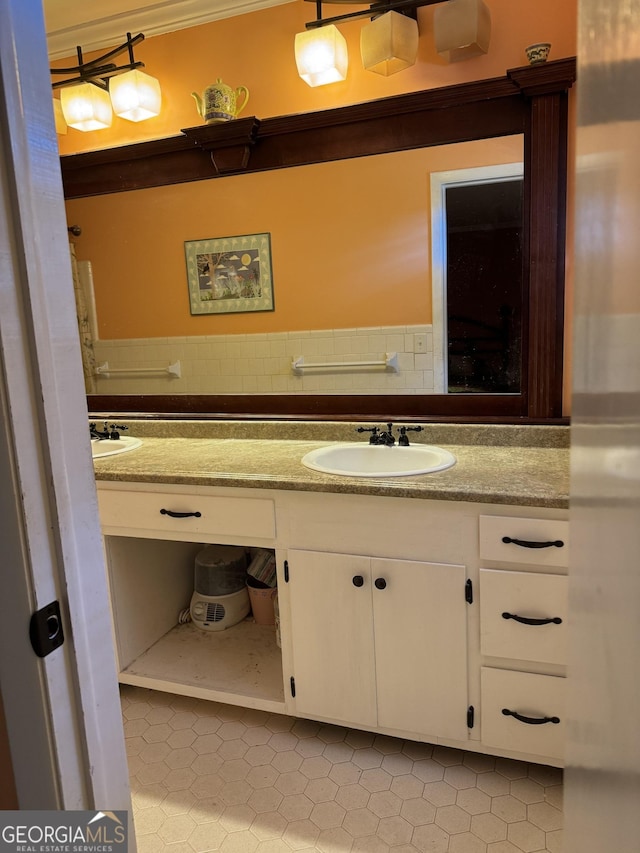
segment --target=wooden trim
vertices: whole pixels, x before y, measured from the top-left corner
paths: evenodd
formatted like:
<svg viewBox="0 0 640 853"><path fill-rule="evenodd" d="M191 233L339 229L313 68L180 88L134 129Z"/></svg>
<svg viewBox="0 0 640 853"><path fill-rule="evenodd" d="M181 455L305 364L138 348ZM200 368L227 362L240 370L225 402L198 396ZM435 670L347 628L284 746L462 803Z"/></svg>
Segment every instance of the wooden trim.
<svg viewBox="0 0 640 853"><path fill-rule="evenodd" d="M252 172L434 145L524 132L528 111L529 91L546 91L570 86L571 70L575 80L575 60L560 60L543 65L508 71L507 76L401 95L323 111L268 118L247 117L223 124L205 125L183 129L179 136L60 157L65 199L213 178L235 171ZM228 153L237 148L237 164L220 172L212 161L220 150Z"/></svg>
<svg viewBox="0 0 640 853"><path fill-rule="evenodd" d="M552 417L561 415L564 317L564 263L567 156L566 139L567 93L552 93L532 98L525 171L530 198L528 223L529 261L528 267L529 279L528 368L526 372L530 413L540 416Z"/></svg>
<svg viewBox="0 0 640 853"><path fill-rule="evenodd" d="M537 418L510 413L483 414L479 405L475 414L469 414L467 406L453 406L449 413L426 412L418 406L407 407L393 404L397 397L365 397L367 403L361 408L360 398L344 396L326 398L326 402L315 397L297 398L283 395L284 406L269 397L234 395L219 397L200 395L187 396L151 395L92 395L92 416L98 420L127 416L154 419L231 420L286 420L351 422L365 420L373 422L384 421L390 418L407 422L460 423L569 425L569 417ZM434 395L434 408L442 409L445 395Z"/></svg>
<svg viewBox="0 0 640 853"><path fill-rule="evenodd" d="M308 419L319 418L327 420L339 417L344 419L373 418L433 419L443 414L459 418L469 416L475 420L489 418L514 418L519 420L528 415L521 395L450 394L410 395L230 395L91 395L91 410L112 413L120 411L157 412L230 417L261 416L270 415Z"/></svg>
<svg viewBox="0 0 640 853"><path fill-rule="evenodd" d="M523 252L523 393L514 395L293 395L157 396L147 395L89 396L90 411L168 413L214 417L384 418L501 420L557 422L562 416L562 379L567 153L567 92L577 77L575 57L543 64L509 70L505 77L417 92L314 113L260 119L249 117L225 124L184 129L181 136L60 158L66 198L72 198L205 179L242 172L253 172L523 132L525 140L525 228Z"/></svg>

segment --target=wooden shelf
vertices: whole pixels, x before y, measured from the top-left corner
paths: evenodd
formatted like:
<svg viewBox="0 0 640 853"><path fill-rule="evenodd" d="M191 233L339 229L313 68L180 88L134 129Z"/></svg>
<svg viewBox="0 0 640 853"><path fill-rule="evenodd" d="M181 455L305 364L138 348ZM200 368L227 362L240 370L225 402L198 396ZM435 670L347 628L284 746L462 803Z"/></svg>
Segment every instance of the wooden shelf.
<svg viewBox="0 0 640 853"><path fill-rule="evenodd" d="M257 625L250 618L223 631L209 633L189 623L174 627L120 673L119 679L122 683L279 713L285 712L281 653L275 642L275 627Z"/></svg>

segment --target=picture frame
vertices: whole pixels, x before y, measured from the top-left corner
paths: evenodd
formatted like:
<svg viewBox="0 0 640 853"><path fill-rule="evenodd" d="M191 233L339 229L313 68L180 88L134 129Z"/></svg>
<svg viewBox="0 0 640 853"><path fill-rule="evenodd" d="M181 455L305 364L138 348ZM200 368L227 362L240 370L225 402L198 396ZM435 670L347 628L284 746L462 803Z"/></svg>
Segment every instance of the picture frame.
<svg viewBox="0 0 640 853"><path fill-rule="evenodd" d="M274 302L270 232L256 234L222 237L185 242L185 250L191 315L239 313L274 310Z"/></svg>

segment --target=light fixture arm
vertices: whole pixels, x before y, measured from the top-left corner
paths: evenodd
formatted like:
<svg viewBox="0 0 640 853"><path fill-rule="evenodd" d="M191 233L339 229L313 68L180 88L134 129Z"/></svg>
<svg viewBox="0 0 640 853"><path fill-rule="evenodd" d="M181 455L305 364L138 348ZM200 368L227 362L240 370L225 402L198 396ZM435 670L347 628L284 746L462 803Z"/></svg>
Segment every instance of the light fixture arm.
<svg viewBox="0 0 640 853"><path fill-rule="evenodd" d="M449 0L380 0L371 4L367 4L367 8L361 10L327 18L322 18L322 8L323 0L307 0L316 3L316 20L305 23L305 28L309 30L354 19L366 17L372 18L390 11L395 11L407 14L413 13L420 7L438 4ZM332 0L325 0L326 3Z"/></svg>
<svg viewBox="0 0 640 853"><path fill-rule="evenodd" d="M78 65L65 68L50 68L51 75L68 74L74 75L65 79L52 83L52 89L55 90L79 83L90 82L103 89L108 91L108 78L133 69L144 67L144 62L134 60L133 47L145 38L144 34L140 33L133 37L127 32L127 42L90 61L84 62L81 47L77 45ZM103 64L108 60L121 54L128 50L129 63L118 66L113 63Z"/></svg>

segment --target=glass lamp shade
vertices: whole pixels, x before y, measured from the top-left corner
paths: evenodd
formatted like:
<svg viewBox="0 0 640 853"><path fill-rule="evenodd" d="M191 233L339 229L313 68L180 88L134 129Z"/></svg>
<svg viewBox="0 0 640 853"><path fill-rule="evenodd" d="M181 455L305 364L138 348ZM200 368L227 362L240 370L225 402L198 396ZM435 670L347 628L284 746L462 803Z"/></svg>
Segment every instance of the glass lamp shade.
<svg viewBox="0 0 640 853"><path fill-rule="evenodd" d="M491 19L490 12L483 0L450 0L446 4L440 5L434 10L434 33L436 49L440 56L454 62L472 58L488 52L491 33Z"/></svg>
<svg viewBox="0 0 640 853"><path fill-rule="evenodd" d="M112 120L112 108L108 92L90 83L82 83L61 89L61 105L64 118L69 126L82 131L90 131L110 127Z"/></svg>
<svg viewBox="0 0 640 853"><path fill-rule="evenodd" d="M120 75L112 77L109 82L109 88L112 106L116 115L130 121L137 122L159 115L161 107L161 92L158 80L143 72L134 69Z"/></svg>
<svg viewBox="0 0 640 853"><path fill-rule="evenodd" d="M310 87L315 87L341 81L346 79L348 64L348 54L346 40L334 24L298 33L295 38L295 56L299 75Z"/></svg>
<svg viewBox="0 0 640 853"><path fill-rule="evenodd" d="M54 97L53 99L53 103L55 126L56 134L63 135L67 133L68 129L67 123L64 117L60 100Z"/></svg>
<svg viewBox="0 0 640 853"><path fill-rule="evenodd" d="M362 26L360 40L362 62L365 69L385 76L393 74L415 64L418 51L419 34L417 21L411 18L394 11L390 11Z"/></svg>

